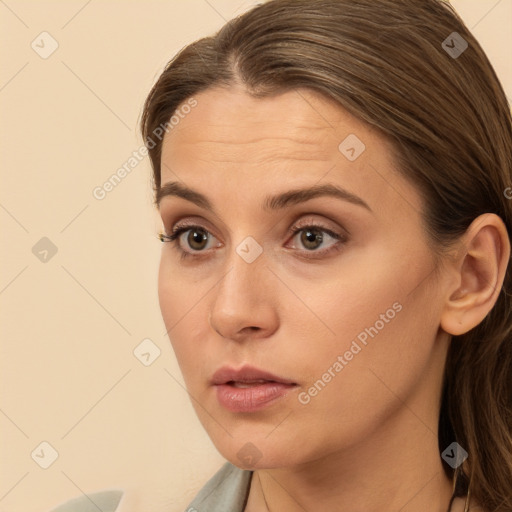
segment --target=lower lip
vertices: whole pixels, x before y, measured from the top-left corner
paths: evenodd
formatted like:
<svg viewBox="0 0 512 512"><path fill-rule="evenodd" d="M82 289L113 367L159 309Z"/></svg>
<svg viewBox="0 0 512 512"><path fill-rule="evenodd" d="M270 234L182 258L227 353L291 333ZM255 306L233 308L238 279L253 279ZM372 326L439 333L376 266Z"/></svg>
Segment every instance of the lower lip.
<svg viewBox="0 0 512 512"><path fill-rule="evenodd" d="M233 412L252 412L260 410L269 405L278 399L285 396L289 390L296 386L293 384L286 384L275 382L268 382L245 388L239 388L228 384L216 385L217 391L217 397L221 405Z"/></svg>

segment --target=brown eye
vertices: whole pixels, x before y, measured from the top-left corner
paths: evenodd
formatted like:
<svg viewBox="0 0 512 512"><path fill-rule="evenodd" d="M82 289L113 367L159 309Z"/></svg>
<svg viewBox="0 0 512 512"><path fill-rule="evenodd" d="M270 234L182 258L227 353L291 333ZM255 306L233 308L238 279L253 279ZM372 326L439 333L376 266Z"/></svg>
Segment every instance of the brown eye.
<svg viewBox="0 0 512 512"><path fill-rule="evenodd" d="M303 252L307 252L320 255L325 254L333 249L340 248L346 240L344 236L322 226L310 225L304 226L294 226L291 231L294 235L293 239L299 238L299 240L296 244L299 251L302 247Z"/></svg>
<svg viewBox="0 0 512 512"><path fill-rule="evenodd" d="M310 250L314 250L318 248L321 244L323 240L322 230L315 228L310 228L301 230L301 237L300 235L301 242L306 249Z"/></svg>
<svg viewBox="0 0 512 512"><path fill-rule="evenodd" d="M162 241L166 241L174 243L177 249L184 255L194 255L196 252L198 257L203 255L198 253L207 253L206 249L210 249L215 238L210 232L201 226L187 225L174 227L172 234L161 237Z"/></svg>
<svg viewBox="0 0 512 512"><path fill-rule="evenodd" d="M205 247L202 243L207 242L208 238L208 233L206 230L199 228L193 228L188 230L187 242L190 247L194 250L199 251L203 250Z"/></svg>

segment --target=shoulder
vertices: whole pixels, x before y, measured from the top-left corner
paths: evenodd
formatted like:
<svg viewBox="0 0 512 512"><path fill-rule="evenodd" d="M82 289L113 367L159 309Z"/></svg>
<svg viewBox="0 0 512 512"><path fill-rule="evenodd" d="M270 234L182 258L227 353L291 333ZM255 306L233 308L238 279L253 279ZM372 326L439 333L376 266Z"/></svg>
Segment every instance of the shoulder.
<svg viewBox="0 0 512 512"><path fill-rule="evenodd" d="M185 512L231 512L243 512L250 486L252 471L244 470L226 462L201 489L187 508ZM48 512L99 512L122 512L124 500L123 501L124 491L116 489L110 489L69 500Z"/></svg>
<svg viewBox="0 0 512 512"><path fill-rule="evenodd" d="M99 509L103 512L113 512L120 511L119 509L124 493L122 490L110 489L112 490L108 490L82 496L74 499L69 500L48 512L98 512Z"/></svg>
<svg viewBox="0 0 512 512"><path fill-rule="evenodd" d="M235 466L228 462L226 462L198 493L194 499L184 512L226 512L227 509L231 512L243 512L247 498L253 471L243 470Z"/></svg>

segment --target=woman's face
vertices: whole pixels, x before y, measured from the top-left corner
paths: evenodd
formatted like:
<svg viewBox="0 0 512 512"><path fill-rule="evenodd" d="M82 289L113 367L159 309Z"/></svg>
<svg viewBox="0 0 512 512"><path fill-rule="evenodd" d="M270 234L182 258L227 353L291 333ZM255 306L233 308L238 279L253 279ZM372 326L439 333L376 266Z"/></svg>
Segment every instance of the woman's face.
<svg viewBox="0 0 512 512"><path fill-rule="evenodd" d="M272 98L253 99L240 89L212 88L194 97L197 103L165 136L162 155L162 187L167 187L159 206L167 235L180 226L186 229L175 241L163 244L159 280L159 299L166 327L198 417L219 451L235 465L266 468L292 466L325 457L400 430L400 423L436 431L440 388L447 342L439 329L443 292L442 281L434 272L434 259L421 223L421 195L393 169L389 144L375 131L333 103L308 90L292 91ZM238 370L248 366L270 373L289 384L256 383L212 385L214 374L223 366ZM238 378L224 375L223 382Z"/></svg>

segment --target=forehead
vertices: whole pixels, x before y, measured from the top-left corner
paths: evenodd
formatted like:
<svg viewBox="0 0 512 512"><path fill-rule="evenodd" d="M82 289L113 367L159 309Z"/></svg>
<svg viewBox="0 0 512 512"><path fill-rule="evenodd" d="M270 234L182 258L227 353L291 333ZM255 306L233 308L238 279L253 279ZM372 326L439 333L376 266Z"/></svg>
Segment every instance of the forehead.
<svg viewBox="0 0 512 512"><path fill-rule="evenodd" d="M235 87L230 89L222 88L211 88L193 97L198 103L165 135L162 153L163 161L168 157L178 161L194 148L195 156L200 157L202 151L211 152L220 159L224 157L249 164L248 154L260 161L274 156L277 160L281 157L301 159L330 160L338 145L351 133L355 133L368 144L383 146L383 142L370 128L342 108L338 104L314 91L303 89L292 90L281 94L262 98L252 97L243 90Z"/></svg>
<svg viewBox="0 0 512 512"><path fill-rule="evenodd" d="M241 89L211 88L193 97L197 103L165 136L162 149L161 184L179 181L213 199L218 207L228 208L234 200L239 205L249 205L272 192L283 192L292 188L305 187L331 182L364 199L373 210L390 219L404 214L411 220L419 215L422 209L421 195L411 183L396 172L391 143L376 129L352 115L332 100L307 89L293 90L270 97L254 98ZM356 137L364 146L363 152L352 161L339 149L351 137Z"/></svg>

